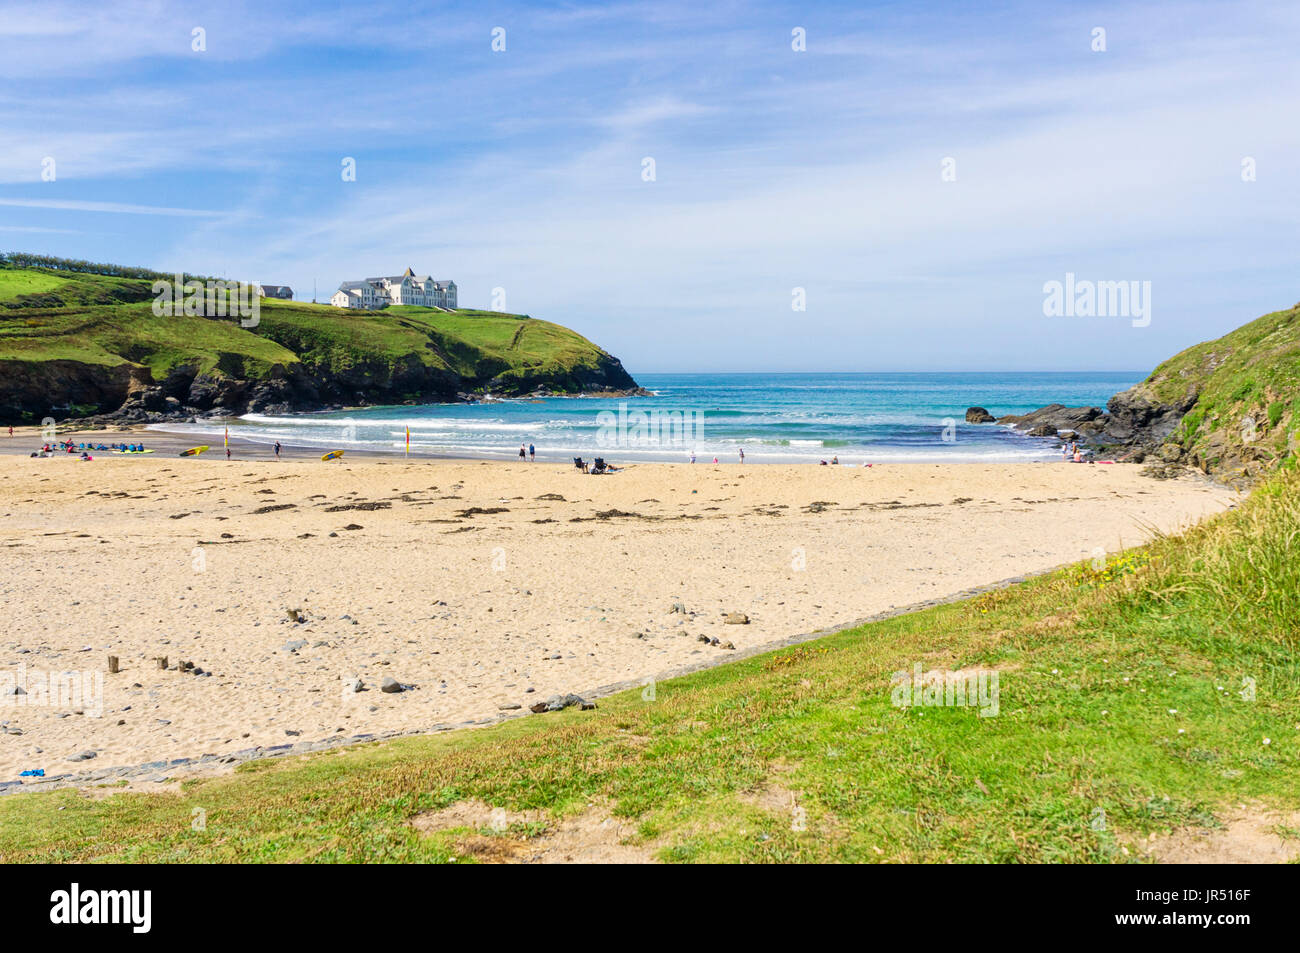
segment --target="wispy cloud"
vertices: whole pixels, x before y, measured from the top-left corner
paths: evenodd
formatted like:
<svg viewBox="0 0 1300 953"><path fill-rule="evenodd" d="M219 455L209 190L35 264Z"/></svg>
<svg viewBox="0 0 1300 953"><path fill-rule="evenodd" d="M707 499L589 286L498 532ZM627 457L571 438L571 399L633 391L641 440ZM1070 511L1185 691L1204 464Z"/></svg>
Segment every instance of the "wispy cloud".
<svg viewBox="0 0 1300 953"><path fill-rule="evenodd" d="M41 234L82 234L82 230L72 229L65 229L34 226L20 226L0 225L0 231L12 233Z"/></svg>
<svg viewBox="0 0 1300 953"><path fill-rule="evenodd" d="M109 202L66 200L0 198L0 206L86 212L140 215L152 215L176 217L218 217L228 214L218 211Z"/></svg>

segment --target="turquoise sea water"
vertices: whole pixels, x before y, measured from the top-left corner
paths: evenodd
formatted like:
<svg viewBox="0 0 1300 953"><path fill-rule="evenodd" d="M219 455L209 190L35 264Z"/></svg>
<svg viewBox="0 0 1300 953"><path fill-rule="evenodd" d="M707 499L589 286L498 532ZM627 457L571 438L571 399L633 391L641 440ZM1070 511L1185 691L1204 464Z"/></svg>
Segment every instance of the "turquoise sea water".
<svg viewBox="0 0 1300 953"><path fill-rule="evenodd" d="M1146 376L1138 372L982 373L743 374L637 374L638 382L658 395L645 398L554 398L374 408L317 414L271 416L254 414L230 422L232 437L323 448L402 450L407 425L411 429L411 454L497 459L517 458L520 443L533 443L543 461L602 455L611 462L686 461L693 450L699 462L735 462L742 447L748 462L817 462L837 455L841 462L999 462L1056 458L1054 444L995 425L967 425L963 418L967 406L983 406L997 416L1028 411L1053 402L1098 406ZM190 424L182 429L209 436L220 436L224 422Z"/></svg>

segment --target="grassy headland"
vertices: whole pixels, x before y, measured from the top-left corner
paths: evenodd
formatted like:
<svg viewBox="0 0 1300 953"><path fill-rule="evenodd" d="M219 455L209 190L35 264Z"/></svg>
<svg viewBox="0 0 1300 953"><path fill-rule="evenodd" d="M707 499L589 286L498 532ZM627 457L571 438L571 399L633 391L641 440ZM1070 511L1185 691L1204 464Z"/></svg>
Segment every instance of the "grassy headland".
<svg viewBox="0 0 1300 953"><path fill-rule="evenodd" d="M347 311L330 306L262 299L258 326L242 327L238 318L154 314L150 279L33 268L0 267L0 419L15 423L115 412L129 399L137 400L139 412L275 409L312 409L327 404L393 403L455 398L458 393L522 394L542 386L559 393L636 387L616 359L574 331L548 322L505 313L401 307L372 312Z"/></svg>
<svg viewBox="0 0 1300 953"><path fill-rule="evenodd" d="M1300 306L1262 317L1218 339L1189 348L1159 366L1145 383L1156 396L1172 400L1184 388L1194 388L1198 398L1171 440L1215 469L1226 461L1246 468L1255 463L1258 468L1284 462L1295 463L1300 422Z"/></svg>
<svg viewBox="0 0 1300 953"><path fill-rule="evenodd" d="M1252 479L1277 466L1294 466L1300 450L1300 305L1256 319L1219 338L1190 347L1159 365L1146 380L1127 393L1136 401L1145 400L1151 404L1186 408L1184 415L1159 449L1161 460L1189 464L1227 480Z"/></svg>

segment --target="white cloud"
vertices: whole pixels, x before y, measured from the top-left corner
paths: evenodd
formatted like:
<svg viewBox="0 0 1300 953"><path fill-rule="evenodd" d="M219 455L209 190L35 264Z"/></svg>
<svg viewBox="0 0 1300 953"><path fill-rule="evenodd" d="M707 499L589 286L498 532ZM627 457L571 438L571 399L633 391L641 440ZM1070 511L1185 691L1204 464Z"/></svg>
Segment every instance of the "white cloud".
<svg viewBox="0 0 1300 953"><path fill-rule="evenodd" d="M0 198L0 206L47 209L65 211L182 217L219 217L228 214L219 211L142 205L124 203L72 200L34 199Z"/></svg>

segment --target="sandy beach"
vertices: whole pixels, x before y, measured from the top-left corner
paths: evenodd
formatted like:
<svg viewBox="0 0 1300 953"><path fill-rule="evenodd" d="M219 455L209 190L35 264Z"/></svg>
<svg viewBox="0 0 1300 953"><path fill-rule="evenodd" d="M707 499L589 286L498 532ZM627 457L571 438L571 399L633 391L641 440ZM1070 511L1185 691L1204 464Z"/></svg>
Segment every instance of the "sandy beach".
<svg viewBox="0 0 1300 953"><path fill-rule="evenodd" d="M43 768L47 775L367 733L415 730L495 716L546 698L734 657L732 650L699 641L701 635L748 650L880 612L1139 543L1152 527L1171 532L1232 504L1234 494L1196 479L1152 481L1128 464L882 465L866 468L770 465L650 464L595 478L562 465L348 459L326 464L317 453L226 462L219 445L204 457L180 459L162 435L139 435L161 451L151 456L31 459L30 432L0 440L0 610L5 621L0 670L22 674L104 672L102 705L32 705L13 695L3 697L0 779ZM399 694L379 691L386 675L408 687ZM176 672L183 659L209 675ZM109 655L120 659L120 673L105 673ZM123 435L102 431L92 439L111 443ZM744 613L749 624L728 624L728 613ZM357 677L365 691L344 690Z"/></svg>

